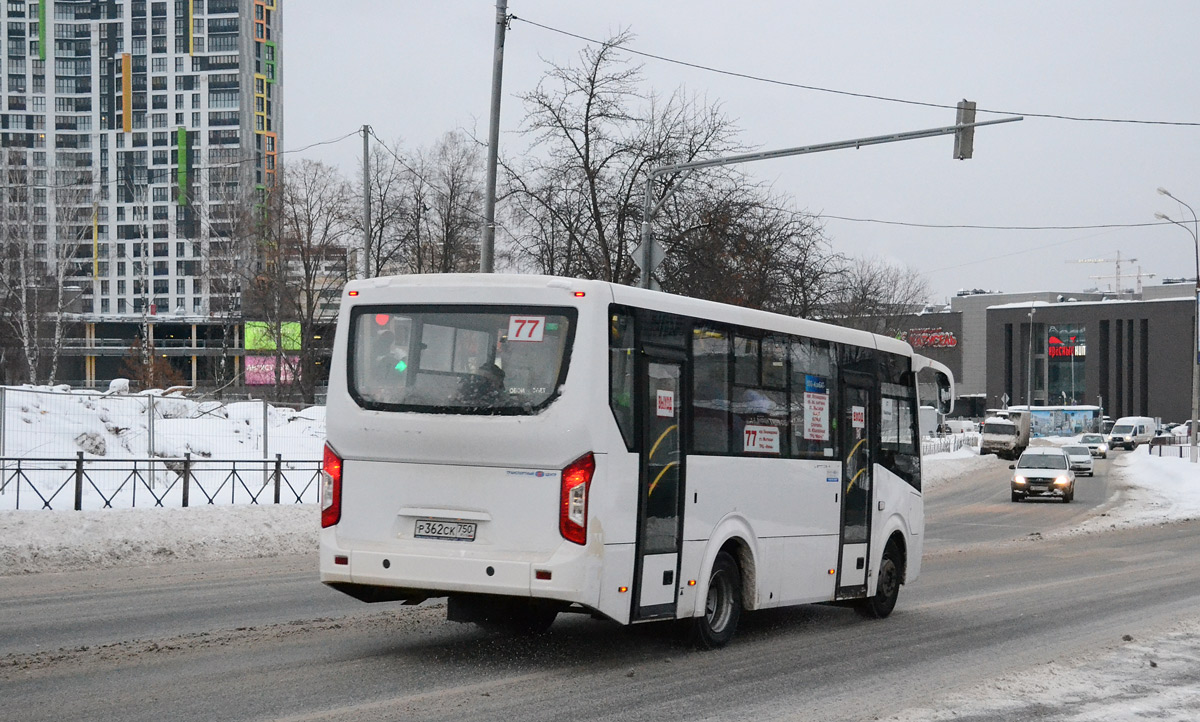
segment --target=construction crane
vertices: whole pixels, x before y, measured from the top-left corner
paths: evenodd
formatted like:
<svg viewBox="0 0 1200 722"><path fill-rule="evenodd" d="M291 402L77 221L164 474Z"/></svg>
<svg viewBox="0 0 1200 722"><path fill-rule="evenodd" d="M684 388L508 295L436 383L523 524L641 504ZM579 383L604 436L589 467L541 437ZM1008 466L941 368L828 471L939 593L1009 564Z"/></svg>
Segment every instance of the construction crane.
<svg viewBox="0 0 1200 722"><path fill-rule="evenodd" d="M1143 278L1147 279L1156 277L1155 273L1146 273L1142 271L1142 267L1138 265L1136 273L1128 274L1135 278L1136 284L1134 289L1135 293L1140 295L1143 290ZM1121 275L1111 275L1102 275L1090 276L1090 278L1100 280L1107 280L1115 278L1118 285L1116 293L1120 294L1124 291L1120 287ZM1130 259L1131 261L1137 259Z"/></svg>
<svg viewBox="0 0 1200 722"><path fill-rule="evenodd" d="M1090 276L1094 279L1115 279L1115 291L1119 297L1123 295L1122 272L1122 263L1134 263L1139 259L1133 258L1123 258L1120 251L1116 251L1116 258L1105 258L1083 259L1067 262L1071 263L1115 263L1115 274L1106 276ZM1137 289L1139 293L1141 290L1141 276L1146 275L1153 278L1153 274L1142 274L1139 266L1137 277L1138 279Z"/></svg>

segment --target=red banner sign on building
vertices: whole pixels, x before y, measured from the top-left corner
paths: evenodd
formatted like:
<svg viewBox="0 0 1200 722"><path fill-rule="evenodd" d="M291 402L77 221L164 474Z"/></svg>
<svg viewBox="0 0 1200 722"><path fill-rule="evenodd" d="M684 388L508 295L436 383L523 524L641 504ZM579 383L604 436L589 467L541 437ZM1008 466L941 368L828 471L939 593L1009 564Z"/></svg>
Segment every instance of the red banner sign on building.
<svg viewBox="0 0 1200 722"><path fill-rule="evenodd" d="M957 346L957 338L953 332L947 331L940 327L934 328L925 328L911 329L903 334L902 338L915 348L953 348Z"/></svg>

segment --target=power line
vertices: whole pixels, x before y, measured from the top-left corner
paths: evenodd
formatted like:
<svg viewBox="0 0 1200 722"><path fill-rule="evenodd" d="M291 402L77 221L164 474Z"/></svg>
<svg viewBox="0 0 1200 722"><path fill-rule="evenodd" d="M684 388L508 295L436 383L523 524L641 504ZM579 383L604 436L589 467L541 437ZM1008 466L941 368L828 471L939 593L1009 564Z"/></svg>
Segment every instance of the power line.
<svg viewBox="0 0 1200 722"><path fill-rule="evenodd" d="M1105 234L1099 233L1077 237L1024 249L987 257L976 258L968 262L921 271L927 275L957 269L1001 259L1025 254L1087 240L1097 237Z"/></svg>
<svg viewBox="0 0 1200 722"><path fill-rule="evenodd" d="M368 126L368 133L404 168L415 176L423 183L443 198L448 199L448 195L438 186L430 181L395 152L381 139L377 135L373 127ZM461 210L465 211L469 214L481 220L486 220L484 215L474 210L468 206L462 206Z"/></svg>
<svg viewBox="0 0 1200 722"><path fill-rule="evenodd" d="M814 86L722 69L637 50L624 46L615 46L610 43L574 33L516 16L510 15L510 20L516 20L555 33L597 45L615 47L624 52L672 64L736 78L791 88L858 98L925 107L956 110L956 105L928 102ZM1200 127L1200 122L1133 119L1078 116L1022 111L1013 111L978 108L978 112L1080 122L1153 125L1188 127Z"/></svg>
<svg viewBox="0 0 1200 722"><path fill-rule="evenodd" d="M1168 222L1156 222L1109 224L1053 225L1032 226L1016 225L951 224L939 224L850 217L827 214L815 214L820 218L826 218L850 222L865 223L909 227L937 229L1001 230L1008 231L1086 230L1103 229L1137 228L1167 225L1172 225Z"/></svg>

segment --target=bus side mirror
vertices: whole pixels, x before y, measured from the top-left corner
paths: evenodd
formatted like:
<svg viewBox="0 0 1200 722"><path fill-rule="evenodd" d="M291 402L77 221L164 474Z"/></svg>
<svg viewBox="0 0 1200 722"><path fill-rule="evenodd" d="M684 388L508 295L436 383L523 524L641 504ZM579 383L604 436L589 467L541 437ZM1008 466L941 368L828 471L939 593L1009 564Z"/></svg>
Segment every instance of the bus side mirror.
<svg viewBox="0 0 1200 722"><path fill-rule="evenodd" d="M948 377L942 373L935 373L937 388L937 407L939 412L944 415L951 413L954 405L954 398L950 381Z"/></svg>

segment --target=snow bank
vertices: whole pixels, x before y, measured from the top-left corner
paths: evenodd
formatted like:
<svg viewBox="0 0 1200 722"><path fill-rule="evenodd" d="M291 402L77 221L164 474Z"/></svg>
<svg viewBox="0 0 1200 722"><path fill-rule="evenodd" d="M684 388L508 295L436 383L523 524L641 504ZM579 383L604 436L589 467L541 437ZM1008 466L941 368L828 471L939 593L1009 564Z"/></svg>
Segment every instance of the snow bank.
<svg viewBox="0 0 1200 722"><path fill-rule="evenodd" d="M1158 524L1167 522L1200 519L1200 464L1192 464L1187 457L1179 458L1153 456L1141 449L1114 458L1113 465L1124 498L1121 504L1106 511L1105 515L1092 517L1074 528L1053 533L1047 536L1098 532L1103 530Z"/></svg>
<svg viewBox="0 0 1200 722"><path fill-rule="evenodd" d="M979 455L977 448L964 447L956 451L928 455L922 458L922 487L928 489L968 476L993 464L995 457L991 455Z"/></svg>
<svg viewBox="0 0 1200 722"><path fill-rule="evenodd" d="M320 510L317 505L258 505L117 509L81 512L28 510L0 512L0 575L144 565L179 560L200 561L313 553L317 551Z"/></svg>

